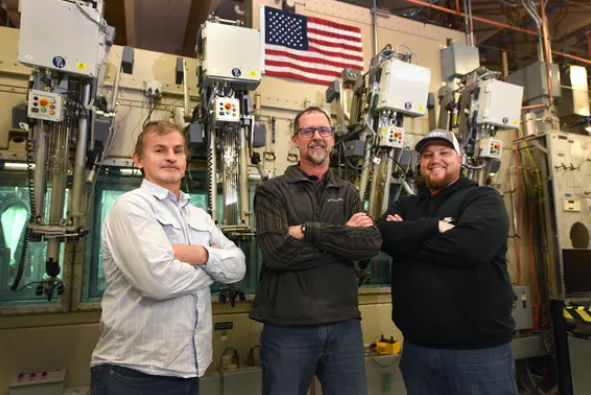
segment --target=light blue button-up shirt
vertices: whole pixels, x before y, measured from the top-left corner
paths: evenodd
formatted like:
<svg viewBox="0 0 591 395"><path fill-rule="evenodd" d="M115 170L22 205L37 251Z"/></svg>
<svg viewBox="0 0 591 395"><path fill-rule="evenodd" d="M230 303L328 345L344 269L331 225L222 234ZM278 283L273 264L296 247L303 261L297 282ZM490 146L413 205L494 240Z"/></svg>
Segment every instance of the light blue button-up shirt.
<svg viewBox="0 0 591 395"><path fill-rule="evenodd" d="M103 262L106 287L102 301L102 315L100 323L100 338L92 356L91 367L107 363L134 369L149 374L189 378L203 375L212 360L212 318L210 285L216 280L223 283L232 283L242 280L246 272L244 253L218 229L209 215L202 209L189 205L189 196L181 192L178 202L173 193L144 179L140 188L124 194L117 200L103 224L102 235ZM203 245L210 256L206 265L196 266L174 259L172 244ZM218 244L219 249L211 247Z"/></svg>

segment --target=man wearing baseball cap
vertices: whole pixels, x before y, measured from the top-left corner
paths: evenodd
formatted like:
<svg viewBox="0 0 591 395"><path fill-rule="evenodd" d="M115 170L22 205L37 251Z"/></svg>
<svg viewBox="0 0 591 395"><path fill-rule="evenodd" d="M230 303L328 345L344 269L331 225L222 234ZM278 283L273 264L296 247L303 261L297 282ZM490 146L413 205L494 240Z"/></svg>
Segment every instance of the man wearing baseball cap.
<svg viewBox="0 0 591 395"><path fill-rule="evenodd" d="M478 186L476 182L461 176L462 153L453 131L434 130L417 143L416 150L420 155L420 167L421 183L418 195L405 197L394 203L378 222L383 238L382 251L392 256L392 319L402 332L405 340L400 366L409 395L480 395L484 394L505 395L517 395L513 352L511 344L514 321L511 315L513 300L513 293L506 265L508 226L508 216L501 196L491 188Z"/></svg>

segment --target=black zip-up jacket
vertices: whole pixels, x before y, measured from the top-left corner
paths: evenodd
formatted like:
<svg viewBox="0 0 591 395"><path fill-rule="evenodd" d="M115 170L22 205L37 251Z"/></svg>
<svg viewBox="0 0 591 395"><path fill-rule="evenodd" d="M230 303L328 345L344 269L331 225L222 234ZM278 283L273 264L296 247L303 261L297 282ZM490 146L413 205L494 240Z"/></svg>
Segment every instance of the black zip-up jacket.
<svg viewBox="0 0 591 395"><path fill-rule="evenodd" d="M514 322L512 315L513 293L507 269L506 258L509 221L502 197L493 189L479 186L469 179L462 178L433 196L425 186L421 187L419 195L406 197L394 203L378 222L383 238L382 250L393 258L392 273L392 318L407 340L420 346L449 349L474 349L498 346L511 341ZM443 234L439 232L438 220L446 220L456 226ZM396 214L403 218L403 222L386 222L386 216Z"/></svg>
<svg viewBox="0 0 591 395"><path fill-rule="evenodd" d="M381 237L377 227L356 228L344 225L354 213L363 211L358 190L351 184L340 179L329 171L325 175L322 182L318 182L316 177L308 177L297 164L287 168L283 176L273 178L258 187L254 201L257 240L263 255L263 263L260 274L258 289L250 316L253 320L279 325L315 325L339 322L360 318L358 306L358 290L354 261L370 258L378 254L381 243ZM303 241L289 236L288 227L306 223Z"/></svg>

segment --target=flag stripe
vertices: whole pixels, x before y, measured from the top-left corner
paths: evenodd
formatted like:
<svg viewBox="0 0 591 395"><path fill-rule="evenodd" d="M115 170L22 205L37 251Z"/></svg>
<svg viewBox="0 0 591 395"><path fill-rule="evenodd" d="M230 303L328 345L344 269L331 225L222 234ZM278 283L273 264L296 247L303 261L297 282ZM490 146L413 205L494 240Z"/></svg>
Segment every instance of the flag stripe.
<svg viewBox="0 0 591 395"><path fill-rule="evenodd" d="M279 70L276 70L272 67L270 67L266 74L276 76L283 77L292 78L323 85L329 85L334 79L334 77L329 77L329 79L323 79L319 76L315 74L302 73L301 71L296 71L289 69L279 68Z"/></svg>
<svg viewBox="0 0 591 395"><path fill-rule="evenodd" d="M298 60L329 65L337 67L357 67L355 68L363 67L363 62L358 62L358 61L335 56L328 59L324 56L308 51L302 51L289 49L284 47L267 45L265 51L266 55L285 56Z"/></svg>
<svg viewBox="0 0 591 395"><path fill-rule="evenodd" d="M324 25L337 29L343 30L351 32L355 32L360 33L361 29L356 27L345 25L313 17L308 17L308 23L312 23Z"/></svg>
<svg viewBox="0 0 591 395"><path fill-rule="evenodd" d="M327 39L330 38L334 38L339 40L350 45L355 45L359 47L363 46L360 38L349 37L345 37L340 34L336 34L308 27L308 37L321 38Z"/></svg>
<svg viewBox="0 0 591 395"><path fill-rule="evenodd" d="M320 68L320 65L312 65L299 62L297 64L294 60L288 61L275 60L268 58L267 63L268 66L285 67L294 69L310 73L314 73L319 75L328 76L340 76L341 74L342 68L333 68L329 66L325 66L325 68Z"/></svg>
<svg viewBox="0 0 591 395"><path fill-rule="evenodd" d="M311 46L309 52L320 54L324 56L329 56L332 58L339 57L345 59L348 63L352 63L356 64L357 68L363 69L363 64L362 57L358 57L346 55L339 53L340 52L327 51Z"/></svg>
<svg viewBox="0 0 591 395"><path fill-rule="evenodd" d="M308 23L308 28L311 29L316 29L314 30L340 35L344 37L348 37L357 38L361 39L361 33L357 33L349 31L336 29L326 26L314 23Z"/></svg>
<svg viewBox="0 0 591 395"><path fill-rule="evenodd" d="M327 48L340 48L349 51L349 54L359 54L359 52L360 48L358 47L352 46L342 43L327 41L323 40L324 39L310 38L310 36L308 40L310 44L311 43Z"/></svg>

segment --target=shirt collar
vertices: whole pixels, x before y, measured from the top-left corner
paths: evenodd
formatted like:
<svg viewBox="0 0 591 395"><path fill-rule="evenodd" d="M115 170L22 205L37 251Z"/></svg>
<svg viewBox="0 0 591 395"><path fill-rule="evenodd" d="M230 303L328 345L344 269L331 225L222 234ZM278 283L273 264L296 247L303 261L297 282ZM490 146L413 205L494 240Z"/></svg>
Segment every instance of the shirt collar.
<svg viewBox="0 0 591 395"><path fill-rule="evenodd" d="M144 179L140 187L141 189L145 189L159 200L163 200L169 198L176 202L176 198L173 192L165 188ZM183 208L190 202L190 196L184 192L180 191L178 205Z"/></svg>

